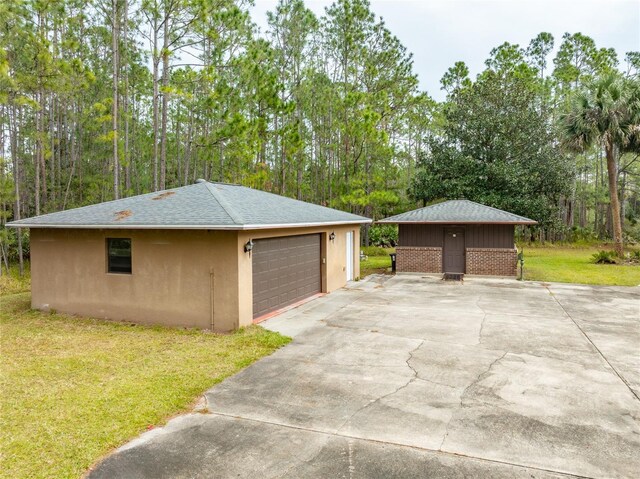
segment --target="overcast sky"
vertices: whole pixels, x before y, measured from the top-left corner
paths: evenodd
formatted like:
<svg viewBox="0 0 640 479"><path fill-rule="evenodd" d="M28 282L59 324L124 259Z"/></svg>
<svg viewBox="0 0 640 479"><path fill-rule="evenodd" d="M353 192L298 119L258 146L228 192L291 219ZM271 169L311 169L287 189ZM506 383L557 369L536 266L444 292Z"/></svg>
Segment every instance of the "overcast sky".
<svg viewBox="0 0 640 479"><path fill-rule="evenodd" d="M526 46L533 37L543 31L553 33L558 48L564 32L580 32L593 38L598 47L614 47L622 64L626 52L640 50L640 0L370 0L372 10L378 17L382 17L392 33L397 36L414 56L414 70L419 78L421 88L438 100L444 97L439 81L445 71L457 61L464 61L469 67L473 76L484 68L484 62L492 48L506 41ZM256 6L252 9L253 19L262 29L266 29L266 12L274 9L278 0L255 0ZM331 4L333 0L305 0L306 5L318 16L323 15L325 7Z"/></svg>

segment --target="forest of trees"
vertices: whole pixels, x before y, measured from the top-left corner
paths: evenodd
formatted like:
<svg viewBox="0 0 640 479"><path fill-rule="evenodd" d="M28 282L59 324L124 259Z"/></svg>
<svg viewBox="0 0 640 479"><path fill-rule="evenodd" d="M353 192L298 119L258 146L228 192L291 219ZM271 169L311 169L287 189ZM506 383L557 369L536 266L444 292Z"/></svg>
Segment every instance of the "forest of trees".
<svg viewBox="0 0 640 479"><path fill-rule="evenodd" d="M410 54L364 0L337 0L318 18L299 0L282 0L268 16L268 29L262 33L251 20L249 0L0 0L0 182L1 222L192 183L197 178L236 183L377 218L441 199L465 197L532 217L542 224L534 233L541 239L612 238L616 230L610 193L612 170L625 235L640 237L639 165L640 53L602 48L582 33L566 33L560 40L542 32L527 45L503 44L490 51L485 70L472 80L465 64L457 61L441 78L447 99L438 103L420 89ZM28 233L1 228L2 262L16 259L21 248L28 249ZM585 108L593 103L610 119L588 126ZM615 136L604 130L613 123L619 127Z"/></svg>

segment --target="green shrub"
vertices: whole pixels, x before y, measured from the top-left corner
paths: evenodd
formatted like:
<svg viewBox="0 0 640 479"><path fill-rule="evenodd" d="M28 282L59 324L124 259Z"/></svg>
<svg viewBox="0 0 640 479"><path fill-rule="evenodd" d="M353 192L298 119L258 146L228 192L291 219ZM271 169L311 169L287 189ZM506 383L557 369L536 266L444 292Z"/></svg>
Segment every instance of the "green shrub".
<svg viewBox="0 0 640 479"><path fill-rule="evenodd" d="M382 225L375 225L370 227L369 234L369 240L371 245L379 247L396 247L398 240L398 230L397 225L389 225L386 224Z"/></svg>
<svg viewBox="0 0 640 479"><path fill-rule="evenodd" d="M602 250L592 255L592 261L597 264L613 264L617 263L616 255L616 251L608 251Z"/></svg>
<svg viewBox="0 0 640 479"><path fill-rule="evenodd" d="M588 228L583 228L575 226L568 230L567 235L567 239L569 243L578 243L586 245L590 244L598 240L592 229Z"/></svg>

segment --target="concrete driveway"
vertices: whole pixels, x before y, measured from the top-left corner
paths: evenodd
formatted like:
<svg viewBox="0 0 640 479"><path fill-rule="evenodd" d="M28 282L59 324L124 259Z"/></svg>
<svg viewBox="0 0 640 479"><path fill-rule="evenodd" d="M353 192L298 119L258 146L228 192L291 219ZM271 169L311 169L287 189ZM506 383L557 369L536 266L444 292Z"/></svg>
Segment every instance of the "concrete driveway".
<svg viewBox="0 0 640 479"><path fill-rule="evenodd" d="M172 419L166 427L146 433L103 461L91 474L90 478L211 478L215 477L306 478L472 477L539 478L575 476L640 478L640 289L518 282L510 280L472 278L461 284L418 275L401 275L394 277L374 276L281 315L262 325L295 337L294 342L208 391L203 411Z"/></svg>

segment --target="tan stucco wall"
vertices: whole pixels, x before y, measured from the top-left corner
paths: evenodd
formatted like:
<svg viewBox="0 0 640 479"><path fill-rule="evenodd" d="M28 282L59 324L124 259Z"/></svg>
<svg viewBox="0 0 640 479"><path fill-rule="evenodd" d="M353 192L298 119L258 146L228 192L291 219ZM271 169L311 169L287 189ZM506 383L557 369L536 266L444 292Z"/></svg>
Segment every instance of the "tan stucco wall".
<svg viewBox="0 0 640 479"><path fill-rule="evenodd" d="M263 238L289 236L307 234L321 233L321 253L324 259L322 275L323 292L328 293L340 288L346 284L346 233L352 230L354 245L354 278L360 277L360 263L359 258L360 250L359 225L344 225L340 226L309 228L289 228L266 230L241 231L238 235L238 251L242 251L247 241ZM238 267L239 282L241 286L239 290L239 300L240 306L239 325L244 326L252 323L253 310L252 303L253 294L252 283L252 264L249 255L245 253L239 256ZM334 231L336 236L334 241L329 241L329 234Z"/></svg>
<svg viewBox="0 0 640 479"><path fill-rule="evenodd" d="M250 256L242 251L248 239L304 234L322 233L322 253L326 260L323 270L323 292L330 292L346 285L346 231L354 231L354 278L359 276L359 225L333 227L243 231L133 230L99 230L31 229L32 307L88 316L145 323L210 329L213 320L215 331L227 331L252 323L252 269ZM124 237L132 239L132 274L108 274L106 260L106 237ZM334 230L336 240L330 243L328 236Z"/></svg>
<svg viewBox="0 0 640 479"><path fill-rule="evenodd" d="M236 232L209 231L145 230L132 231L31 229L32 307L39 309L49 309L95 317L176 326L210 329L212 316L211 300L212 272L215 278L214 289L214 324L216 330L227 331L237 327L238 309ZM106 240L110 237L126 237L132 239L132 274L108 274L106 262Z"/></svg>

